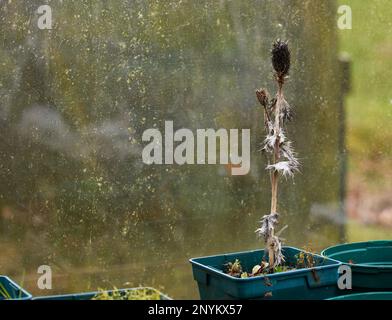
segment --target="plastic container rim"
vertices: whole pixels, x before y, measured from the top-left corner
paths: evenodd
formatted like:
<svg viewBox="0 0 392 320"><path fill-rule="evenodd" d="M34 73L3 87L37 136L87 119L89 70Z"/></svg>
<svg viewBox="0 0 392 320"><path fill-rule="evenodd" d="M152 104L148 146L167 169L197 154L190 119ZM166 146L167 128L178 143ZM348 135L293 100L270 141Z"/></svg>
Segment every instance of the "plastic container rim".
<svg viewBox="0 0 392 320"><path fill-rule="evenodd" d="M293 247L289 246L283 246L282 249L292 249L297 250L301 252L308 253L314 256L331 261L334 264L323 266L317 266L310 268L304 268L296 270L288 271L281 272L268 275L263 275L255 277L245 278L238 278L225 273L218 269L209 266L199 262L196 260L210 258L223 255L232 255L265 251L262 249L244 251L205 256L194 258L189 259L189 262L207 271L213 272L221 277L235 281L240 282L248 282L257 281L266 277L269 278L276 278L293 275L294 276L300 276L307 273L310 270L323 270L335 268L343 263L341 262L329 257L323 256L319 254L313 253Z"/></svg>

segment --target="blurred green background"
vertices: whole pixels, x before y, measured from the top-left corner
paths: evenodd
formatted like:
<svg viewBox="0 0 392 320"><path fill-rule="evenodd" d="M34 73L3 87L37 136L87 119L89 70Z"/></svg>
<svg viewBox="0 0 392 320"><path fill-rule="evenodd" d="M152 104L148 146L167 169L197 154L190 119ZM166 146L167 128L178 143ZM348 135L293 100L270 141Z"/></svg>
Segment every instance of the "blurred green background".
<svg viewBox="0 0 392 320"><path fill-rule="evenodd" d="M347 143L349 158L347 208L349 217L357 221L348 225L348 240L355 240L377 238L392 238L392 132L391 128L392 114L392 3L387 0L364 1L352 0L339 0L339 5L348 5L352 8L353 20L352 30L339 30L340 50L348 53L352 61L352 90L347 100Z"/></svg>

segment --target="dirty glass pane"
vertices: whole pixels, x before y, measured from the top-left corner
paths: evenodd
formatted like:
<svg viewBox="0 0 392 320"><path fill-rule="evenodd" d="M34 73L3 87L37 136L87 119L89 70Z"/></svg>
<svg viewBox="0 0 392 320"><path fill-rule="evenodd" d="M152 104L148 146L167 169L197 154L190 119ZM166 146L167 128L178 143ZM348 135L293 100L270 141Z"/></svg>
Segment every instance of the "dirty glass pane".
<svg viewBox="0 0 392 320"><path fill-rule="evenodd" d="M289 226L283 235L288 245L304 247L317 251L345 238L343 205L345 158L343 122L344 76L339 56L335 1L252 0L248 1L50 1L53 29L40 29L38 25L40 1L3 1L0 11L1 36L0 57L0 273L12 275L34 294L43 294L37 287L37 267L48 264L53 269L53 288L50 293L68 293L116 287L153 286L176 298L198 298L188 259L197 256L265 247L254 232L261 217L269 213L270 187L265 158L259 151L263 136L263 115L254 93L256 88L267 87L271 92L275 91L270 61L271 44L276 38L288 39L292 52L292 68L286 88L286 98L295 107L296 119L287 127L303 165L294 180L282 181L279 196L281 224ZM233 177L230 164L182 165L175 164L147 165L142 160L142 151L147 143L141 140L144 130L155 128L165 134L165 121L173 121L174 130L188 128L196 135L196 129L251 129L251 158L249 174Z"/></svg>

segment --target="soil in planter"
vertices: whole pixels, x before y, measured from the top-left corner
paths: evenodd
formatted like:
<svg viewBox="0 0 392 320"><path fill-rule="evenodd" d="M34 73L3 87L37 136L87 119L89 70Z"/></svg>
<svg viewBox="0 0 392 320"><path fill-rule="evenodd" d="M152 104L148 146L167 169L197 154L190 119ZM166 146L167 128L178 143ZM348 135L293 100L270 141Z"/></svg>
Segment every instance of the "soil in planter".
<svg viewBox="0 0 392 320"><path fill-rule="evenodd" d="M273 268L274 269L270 268L268 263L264 257L260 265L253 266L252 270L243 270L240 260L237 259L233 262L229 262L223 265L223 269L225 273L231 276L239 278L247 278L254 277L283 272L298 270L298 269L311 268L317 266L311 253L301 252L295 256L296 260L296 263L286 264L280 265Z"/></svg>
<svg viewBox="0 0 392 320"><path fill-rule="evenodd" d="M161 300L161 295L158 291L147 288L139 288L141 289L124 290L120 290L114 289L116 290L111 291L99 290L101 291L90 300Z"/></svg>

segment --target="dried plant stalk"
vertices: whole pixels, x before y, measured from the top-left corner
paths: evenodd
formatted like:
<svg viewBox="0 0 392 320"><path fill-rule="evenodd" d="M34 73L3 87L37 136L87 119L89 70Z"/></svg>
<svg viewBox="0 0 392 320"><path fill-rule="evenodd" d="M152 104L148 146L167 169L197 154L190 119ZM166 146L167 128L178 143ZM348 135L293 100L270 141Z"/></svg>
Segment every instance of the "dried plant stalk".
<svg viewBox="0 0 392 320"><path fill-rule="evenodd" d="M286 138L283 126L285 122L291 120L292 116L291 108L284 97L283 90L283 85L288 75L290 67L290 53L287 42L278 40L274 42L272 50L272 64L275 71L274 75L278 86L278 90L275 98L270 101L266 89L260 89L256 91L256 95L260 103L264 109L264 124L266 132L266 137L264 141L262 150L270 155L270 160L266 169L271 171L271 210L269 215L262 216L261 227L256 230L264 239L269 256L269 266L271 271L277 266L284 262L284 258L281 249L281 241L275 233L275 227L278 223L278 184L280 175L292 177L298 169L299 163L293 150L291 142Z"/></svg>

